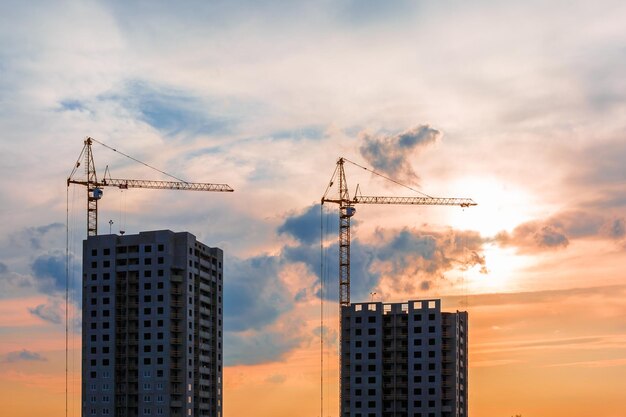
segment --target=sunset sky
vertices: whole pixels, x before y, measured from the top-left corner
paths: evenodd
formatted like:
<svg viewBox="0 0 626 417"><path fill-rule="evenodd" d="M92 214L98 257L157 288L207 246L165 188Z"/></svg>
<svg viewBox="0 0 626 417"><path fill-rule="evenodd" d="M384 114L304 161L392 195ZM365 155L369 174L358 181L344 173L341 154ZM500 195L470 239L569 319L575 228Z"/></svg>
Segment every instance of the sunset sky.
<svg viewBox="0 0 626 417"><path fill-rule="evenodd" d="M477 207L358 206L352 229L352 301L395 301L442 297L445 311L468 310L470 327L469 407L471 417L625 417L626 409L626 4L623 0L435 1L386 0L252 1L0 1L0 416L65 416L65 284L66 214L71 255L70 416L80 416L80 273L82 240L86 235L85 188L65 186L87 135L187 181L228 183L236 193L204 193L106 188L100 206L100 233L112 233L162 229L191 232L201 241L225 252L225 417L315 417L320 415L320 269L324 270L326 331L324 416L337 416L337 206L319 204L340 155L431 196L474 198ZM114 178L168 179L95 143L95 163L101 176L107 164ZM355 166L345 164L351 194L358 184L363 195L417 195ZM324 258L320 256L320 233L324 234Z"/></svg>

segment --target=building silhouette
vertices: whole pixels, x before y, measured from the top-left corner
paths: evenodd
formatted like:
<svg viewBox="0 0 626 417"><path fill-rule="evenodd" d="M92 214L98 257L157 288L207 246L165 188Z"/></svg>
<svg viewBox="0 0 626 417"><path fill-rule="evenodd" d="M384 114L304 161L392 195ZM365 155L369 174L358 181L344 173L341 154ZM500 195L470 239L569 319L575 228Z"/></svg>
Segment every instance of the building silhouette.
<svg viewBox="0 0 626 417"><path fill-rule="evenodd" d="M440 299L427 300L413 300L403 303L355 303L342 308L341 373L341 417L467 417L467 346L468 312L442 313Z"/></svg>
<svg viewBox="0 0 626 417"><path fill-rule="evenodd" d="M201 416L222 417L222 307L223 251L218 248L211 248L197 241L194 234L164 230L144 232L134 235L103 235L89 237L83 244L83 273L82 388L82 416L110 416L129 417L152 416Z"/></svg>

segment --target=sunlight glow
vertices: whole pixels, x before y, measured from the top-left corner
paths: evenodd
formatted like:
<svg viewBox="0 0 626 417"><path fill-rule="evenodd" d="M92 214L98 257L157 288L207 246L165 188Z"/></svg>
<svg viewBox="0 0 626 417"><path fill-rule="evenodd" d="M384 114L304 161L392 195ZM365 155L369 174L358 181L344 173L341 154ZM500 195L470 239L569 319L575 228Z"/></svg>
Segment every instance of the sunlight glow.
<svg viewBox="0 0 626 417"><path fill-rule="evenodd" d="M486 262L487 273L485 274L480 272L480 268L476 267L464 272L464 277L468 292L473 293L508 292L514 291L518 289L519 285L517 281L519 273L530 264L531 260L527 256L523 256L516 253L514 249L509 248L505 249L493 244L487 244L484 248L484 254Z"/></svg>
<svg viewBox="0 0 626 417"><path fill-rule="evenodd" d="M446 224L456 229L473 230L480 232L483 237L491 237L504 230L510 230L519 224L532 218L532 198L524 191L513 187L493 178L481 178L475 177L460 180L452 185L453 190L462 190L463 195L471 198L479 205L461 210L455 210L447 212Z"/></svg>

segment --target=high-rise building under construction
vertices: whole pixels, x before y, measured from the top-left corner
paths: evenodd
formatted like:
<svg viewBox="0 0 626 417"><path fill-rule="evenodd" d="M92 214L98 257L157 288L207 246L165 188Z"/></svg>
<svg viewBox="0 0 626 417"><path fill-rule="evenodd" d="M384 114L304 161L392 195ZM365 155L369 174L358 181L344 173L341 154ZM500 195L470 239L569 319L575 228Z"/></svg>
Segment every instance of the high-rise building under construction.
<svg viewBox="0 0 626 417"><path fill-rule="evenodd" d="M439 299L428 300L414 300L403 303L353 303L342 308L341 375L341 417L467 417L467 352L468 312L442 313Z"/></svg>
<svg viewBox="0 0 626 417"><path fill-rule="evenodd" d="M102 235L89 237L83 245L82 416L117 416L121 417L162 416L180 417L187 416L222 417L222 323L223 253L221 249L209 247L197 241L194 234L165 230L144 232L134 235Z"/></svg>

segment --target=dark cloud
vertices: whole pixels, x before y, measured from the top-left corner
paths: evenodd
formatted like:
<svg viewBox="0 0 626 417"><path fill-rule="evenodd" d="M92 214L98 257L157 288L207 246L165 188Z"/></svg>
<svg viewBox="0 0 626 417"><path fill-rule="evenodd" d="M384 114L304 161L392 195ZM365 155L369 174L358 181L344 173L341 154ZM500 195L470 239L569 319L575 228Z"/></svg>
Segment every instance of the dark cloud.
<svg viewBox="0 0 626 417"><path fill-rule="evenodd" d="M283 247L279 256L264 255L242 260L235 259L227 262L228 268L224 291L225 325L226 344L231 347L225 355L226 364L253 364L281 360L291 350L311 336L299 335L296 329L277 328L294 308L294 304L314 295L320 297L320 258L319 235L310 234L308 229L319 230L319 205L315 205L286 219L279 229L279 233L286 233L296 238L298 244ZM354 238L351 243L351 294L354 300L368 299L370 292L378 285L383 277L388 277L414 292L427 291L436 280L441 278L446 271L456 268L467 268L478 265L484 268L485 260L481 249L484 240L477 233L451 230L441 231L421 231L406 228L399 231L378 231L374 242L366 243ZM279 277L282 267L293 263L303 263L318 280L308 288L302 288L293 296ZM338 301L337 273L338 269L338 243L333 243L324 249L325 281L324 299ZM383 273L378 267L382 264L387 265ZM335 216L329 216L328 221L336 221Z"/></svg>
<svg viewBox="0 0 626 417"><path fill-rule="evenodd" d="M257 329L275 322L279 316L293 308L292 298L279 277L280 267L280 262L277 257L269 256L260 256L244 260L234 259L227 263L228 267L228 280L225 280L224 291L224 302L225 318L224 323L228 331L242 331L250 329Z"/></svg>
<svg viewBox="0 0 626 417"><path fill-rule="evenodd" d="M4 274L8 272L8 268L7 265L2 262L0 262L0 274Z"/></svg>
<svg viewBox="0 0 626 417"><path fill-rule="evenodd" d="M28 242L31 249L40 250L44 249L48 247L53 247L62 242L64 237L62 232L64 231L65 227L62 223L51 223L51 224L35 227L29 227L24 229L15 235L11 237L12 244L19 247L23 246L23 242Z"/></svg>
<svg viewBox="0 0 626 417"><path fill-rule="evenodd" d="M283 384L287 379L285 375L281 374L274 374L265 379L266 382L273 384Z"/></svg>
<svg viewBox="0 0 626 417"><path fill-rule="evenodd" d="M327 348L338 347L338 333L336 330L329 328L325 326L324 329L324 344ZM313 331L313 333L319 341L319 338L322 332L321 326L317 326Z"/></svg>
<svg viewBox="0 0 626 417"><path fill-rule="evenodd" d="M64 322L64 311L59 303L55 302L50 303L41 304L31 308L28 308L28 311L35 316L45 321L55 324L60 324Z"/></svg>
<svg viewBox="0 0 626 417"><path fill-rule="evenodd" d="M40 255L31 263L31 268L41 291L48 293L53 293L61 291L65 291L66 281L66 264L65 255L58 252L56 253Z"/></svg>
<svg viewBox="0 0 626 417"><path fill-rule="evenodd" d="M153 84L143 81L132 81L125 84L121 91L105 94L98 98L103 101L112 101L118 103L136 115L140 119L157 129L168 135L176 135L183 132L196 135L201 134L211 135L229 133L234 121L220 114L220 103L209 102L188 92Z"/></svg>
<svg viewBox="0 0 626 417"><path fill-rule="evenodd" d="M47 359L38 353L24 349L20 351L10 352L6 354L4 358L4 362L9 363L13 363L23 361L46 361Z"/></svg>
<svg viewBox="0 0 626 417"><path fill-rule="evenodd" d="M376 170L396 179L415 182L419 179L412 167L410 157L419 150L430 144L434 143L442 136L441 132L426 125L419 125L399 134L393 135L382 135L374 136L367 134L362 135L363 143L359 149L361 154L372 166Z"/></svg>
<svg viewBox="0 0 626 417"><path fill-rule="evenodd" d="M351 244L351 279L351 295L359 299L368 296L370 290L376 286L380 278L380 274L371 270L372 263L375 259L375 248L366 244L362 244L358 239L352 239ZM320 273L320 248L316 245L299 245L283 247L282 256L285 262L303 262L311 272L316 275L315 293L318 298L320 294ZM332 281L326 284L324 291L324 299L338 301L338 285L336 279L338 275L338 244L334 243L325 249L325 263L329 270L324 272Z"/></svg>
<svg viewBox="0 0 626 417"><path fill-rule="evenodd" d="M422 230L405 228L400 231L380 231L380 240L376 245L374 251L376 260L386 265L385 274L397 290L411 293L430 290L437 280L445 277L445 273L454 269L466 270L470 268L479 266L481 273L487 273L485 256L481 253L484 240L477 232L448 229L444 231Z"/></svg>
<svg viewBox="0 0 626 417"><path fill-rule="evenodd" d="M316 204L307 208L303 213L292 215L285 220L283 224L279 226L277 230L279 234L287 234L293 237L302 243L307 244L319 243L320 235L320 218L321 214L320 205ZM324 211L323 220L326 225L330 224L334 225L334 230L337 230L338 217L328 211ZM332 227L325 226L323 229L327 234L331 233Z"/></svg>
<svg viewBox="0 0 626 417"><path fill-rule="evenodd" d="M544 220L534 220L519 225L511 232L502 232L496 235L495 239L501 246L513 246L524 252L533 252L567 247L572 239L593 238L601 238L620 239L624 237L626 232L623 218L609 217L589 211L576 210L561 212Z"/></svg>
<svg viewBox="0 0 626 417"><path fill-rule="evenodd" d="M351 239L351 297L356 300L367 298L369 294L379 283L383 275L377 264L383 263L390 267L384 271L388 275L406 290L414 291L418 288L424 291L430 289L434 281L442 277L444 273L454 268L465 269L476 266L480 267L481 272L486 273L486 261L482 252L483 239L477 232L447 230L443 232L403 229L399 231L379 231L375 242L365 243L358 239ZM281 255L284 262L302 262L318 277L314 290L320 297L320 247L310 239L302 238L298 246L287 246L283 248ZM338 242L327 246L324 251L325 281L331 280L325 283L324 299L338 300L338 285L336 281L338 274ZM308 209L303 216L296 216L298 223L313 216L314 210ZM300 229L293 226L294 231Z"/></svg>
<svg viewBox="0 0 626 417"><path fill-rule="evenodd" d="M270 330L266 329L265 330L246 332L225 332L225 338L224 345L229 348L224 348L224 361L226 366L241 365L252 365L262 363L273 362L283 360L288 352L300 345L303 339L295 329Z"/></svg>
<svg viewBox="0 0 626 417"><path fill-rule="evenodd" d="M623 238L626 234L626 225L624 219L615 219L612 223L608 224L607 231L607 235L615 239L619 239Z"/></svg>

